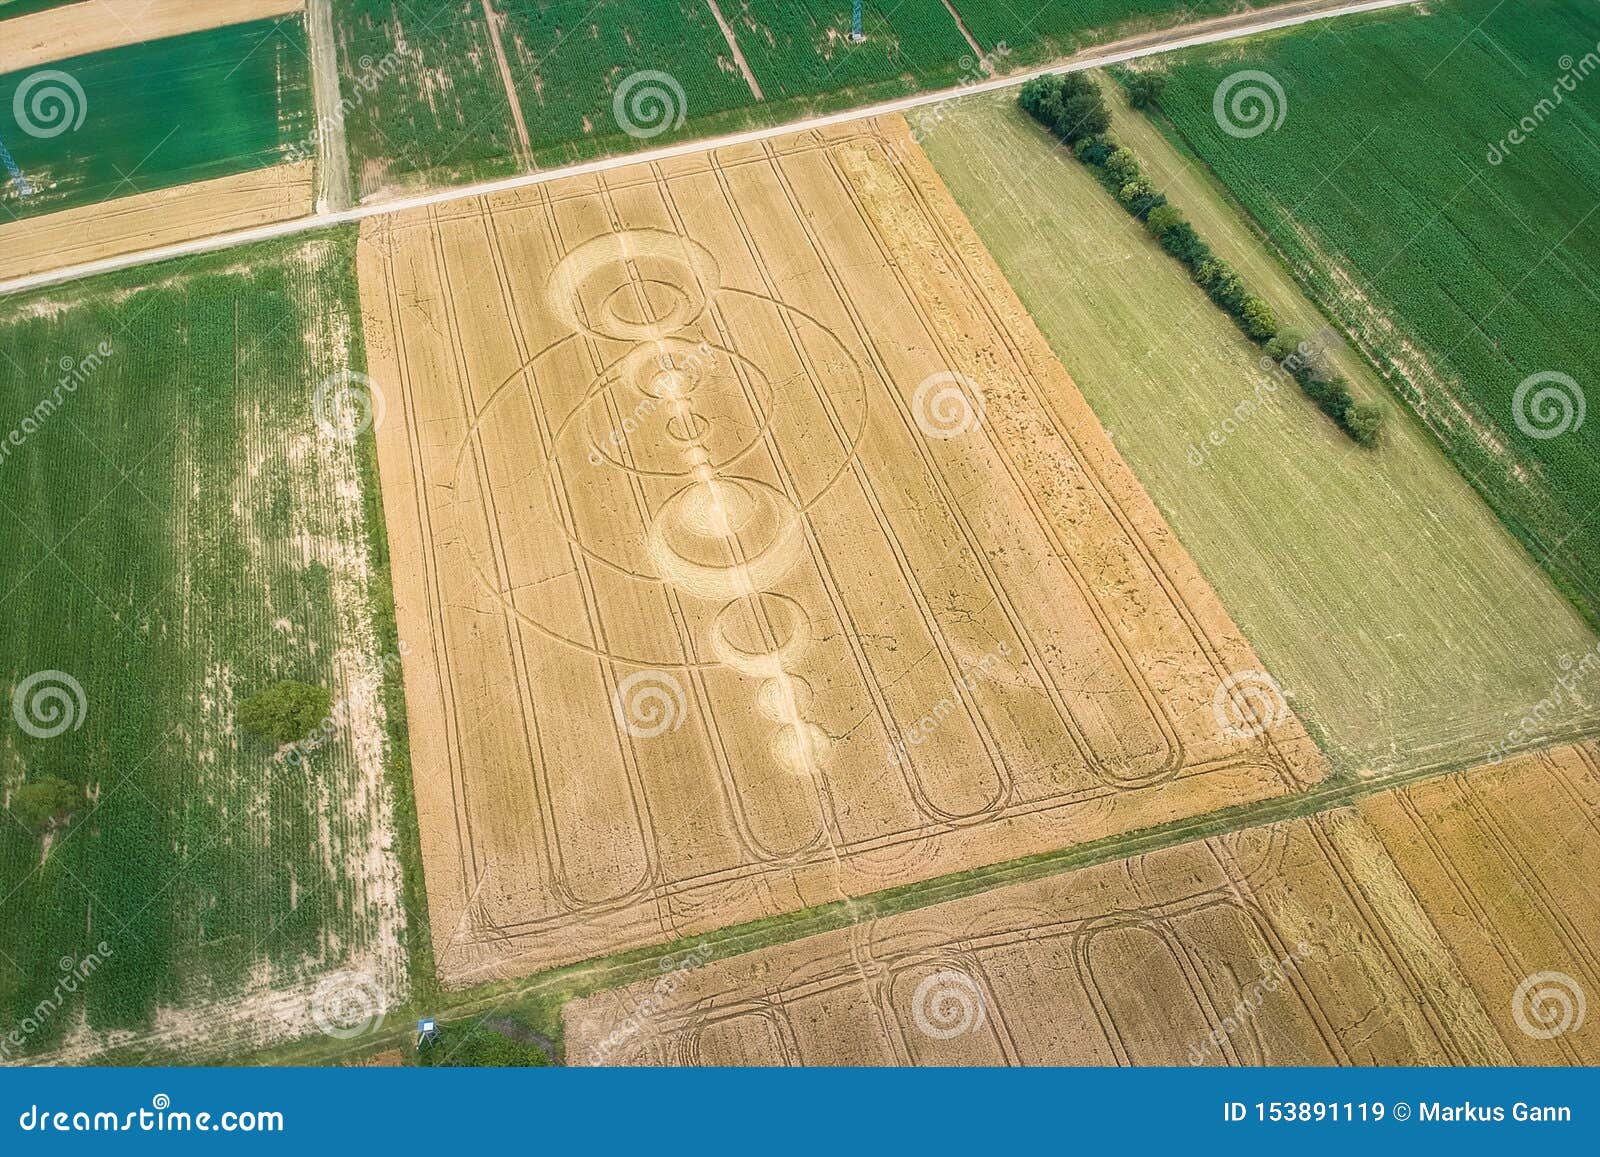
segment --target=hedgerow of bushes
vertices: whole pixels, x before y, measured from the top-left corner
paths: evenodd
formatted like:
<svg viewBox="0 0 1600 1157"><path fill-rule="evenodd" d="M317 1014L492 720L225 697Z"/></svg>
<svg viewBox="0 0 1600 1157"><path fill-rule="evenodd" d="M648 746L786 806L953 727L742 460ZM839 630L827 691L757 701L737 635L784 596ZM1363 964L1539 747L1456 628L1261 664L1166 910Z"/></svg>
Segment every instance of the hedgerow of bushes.
<svg viewBox="0 0 1600 1157"><path fill-rule="evenodd" d="M1354 440L1367 447L1379 441L1384 414L1381 406L1356 401L1346 380L1322 358L1309 357L1299 337L1281 329L1267 301L1249 290L1236 270L1213 252L1185 217L1148 179L1133 152L1110 136L1110 112L1096 82L1082 72L1037 77L1023 85L1018 100L1024 110L1056 133L1128 212L1141 221L1163 248L1187 267L1193 280L1237 323L1243 332L1297 381L1310 398ZM1131 94L1142 108L1159 97L1159 78L1145 76Z"/></svg>

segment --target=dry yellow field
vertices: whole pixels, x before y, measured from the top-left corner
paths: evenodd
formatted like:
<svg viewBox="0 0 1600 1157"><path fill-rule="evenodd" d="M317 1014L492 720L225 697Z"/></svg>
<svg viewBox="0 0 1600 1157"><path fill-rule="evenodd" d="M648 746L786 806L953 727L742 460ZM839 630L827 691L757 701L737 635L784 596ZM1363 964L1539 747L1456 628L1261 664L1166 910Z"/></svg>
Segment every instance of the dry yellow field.
<svg viewBox="0 0 1600 1157"><path fill-rule="evenodd" d="M312 212L313 164L307 160L128 196L108 202L70 209L0 225L0 280L285 220Z"/></svg>
<svg viewBox="0 0 1600 1157"><path fill-rule="evenodd" d="M457 986L686 935L1297 790L1322 777L1323 762L1228 615L1159 516L896 118L584 176L365 222L358 256L370 373L388 402L377 440L394 566L416 788L436 955L443 980Z"/></svg>
<svg viewBox="0 0 1600 1157"><path fill-rule="evenodd" d="M300 11L306 0L137 0L86 0L5 20L0 48L0 75L92 52Z"/></svg>
<svg viewBox="0 0 1600 1157"><path fill-rule="evenodd" d="M1001 889L699 967L692 954L661 978L574 1002L565 1010L568 1062L574 1064L1593 1064L1600 1059L1600 1030L1580 1022L1581 988L1596 984L1600 923L1595 919L1597 748L1591 745L1452 776L1345 808ZM1494 801L1493 819L1475 804Z"/></svg>
<svg viewBox="0 0 1600 1157"><path fill-rule="evenodd" d="M1509 760L1502 765L1426 782L1363 800L1360 811L1384 842L1424 910L1452 948L1462 970L1513 1052L1513 1063L1600 1064L1600 1023L1548 1037L1519 1031L1518 1013L1538 1034L1550 1031L1570 1010L1577 1016L1574 986L1600 996L1600 745L1588 742ZM1540 976L1516 1000L1519 984Z"/></svg>

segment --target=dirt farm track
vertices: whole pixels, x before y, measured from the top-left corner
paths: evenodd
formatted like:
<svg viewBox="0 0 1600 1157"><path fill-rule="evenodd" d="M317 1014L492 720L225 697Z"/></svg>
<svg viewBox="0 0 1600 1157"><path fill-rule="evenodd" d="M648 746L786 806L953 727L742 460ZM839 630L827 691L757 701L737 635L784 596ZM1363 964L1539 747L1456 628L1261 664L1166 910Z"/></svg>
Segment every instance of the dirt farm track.
<svg viewBox="0 0 1600 1157"><path fill-rule="evenodd" d="M1299 789L1323 776L1322 760L1293 715L1251 693L1261 665L1129 472L895 117L569 180L366 223L358 253L370 372L386 404L378 431L420 819L436 953L445 982L461 985L690 934Z"/></svg>

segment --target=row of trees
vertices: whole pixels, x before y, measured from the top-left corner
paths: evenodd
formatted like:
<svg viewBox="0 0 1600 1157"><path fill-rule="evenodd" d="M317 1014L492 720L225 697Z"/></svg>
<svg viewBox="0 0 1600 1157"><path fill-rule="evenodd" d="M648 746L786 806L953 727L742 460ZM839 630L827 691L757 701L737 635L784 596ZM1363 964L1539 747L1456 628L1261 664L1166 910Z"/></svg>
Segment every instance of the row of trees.
<svg viewBox="0 0 1600 1157"><path fill-rule="evenodd" d="M1309 396L1359 444L1371 446L1379 440L1384 412L1379 405L1356 401L1346 380L1322 358L1311 355L1299 336L1281 329L1269 303L1249 290L1236 270L1214 253L1181 212L1150 182L1132 151L1109 135L1110 114L1097 83L1083 72L1034 78L1022 87L1019 100L1023 109L1055 132L1131 214L1142 222L1164 249L1187 267L1193 279L1285 372L1291 374ZM1140 108L1153 103L1160 95L1161 77L1136 73L1130 80L1130 93Z"/></svg>

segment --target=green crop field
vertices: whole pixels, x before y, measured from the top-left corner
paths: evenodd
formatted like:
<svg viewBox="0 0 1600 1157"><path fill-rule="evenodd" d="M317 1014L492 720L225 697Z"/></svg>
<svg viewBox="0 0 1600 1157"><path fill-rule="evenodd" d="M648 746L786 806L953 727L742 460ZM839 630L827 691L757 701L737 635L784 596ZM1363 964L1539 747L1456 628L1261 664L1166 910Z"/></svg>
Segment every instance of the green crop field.
<svg viewBox="0 0 1600 1157"><path fill-rule="evenodd" d="M1343 21L1326 33L1297 29L1223 52L1196 51L1176 57L1161 104L1185 142L1204 159L1287 257L1313 295L1389 370L1395 387L1427 420L1462 470L1581 607L1600 617L1600 420L1590 410L1600 399L1600 348L1594 323L1600 295L1600 86L1579 74L1599 66L1600 9L1578 0L1537 0L1505 7L1488 0L1445 0L1420 17L1409 9ZM1224 133L1213 113L1213 96L1222 80L1243 67L1267 71L1285 91L1286 115L1280 128L1242 139Z"/></svg>
<svg viewBox="0 0 1600 1157"><path fill-rule="evenodd" d="M923 147L1117 444L1340 771L1374 771L1481 760L1538 701L1552 695L1563 657L1576 661L1596 637L1419 427L1403 413L1391 414L1386 445L1376 452L1356 446L1292 384L1262 393L1257 349L1077 161L1015 106L1014 93L956 101ZM1119 107L1115 129L1201 233L1290 324L1314 333L1322 319L1242 218L1142 117ZM1587 688L1587 702L1564 700L1530 739L1600 726L1600 688ZM1381 396L1384 387L1347 351L1338 360L1360 396Z"/></svg>
<svg viewBox="0 0 1600 1157"><path fill-rule="evenodd" d="M1110 4L956 4L989 60L981 65L944 0L905 0L864 4L865 42L851 42L851 0L724 0L719 5L762 97L758 101L706 0L488 0L494 23L485 16L485 0L333 0L349 162L358 196L463 183L689 139L701 138L958 84L1120 35L1233 10L1224 0L1115 0ZM619 92L637 129L618 123Z"/></svg>
<svg viewBox="0 0 1600 1157"><path fill-rule="evenodd" d="M0 20L65 5L80 0L0 0Z"/></svg>
<svg viewBox="0 0 1600 1157"><path fill-rule="evenodd" d="M1006 0L1002 4L984 0L955 0L965 24L986 52L994 52L1002 42L1008 49L1008 64L1014 66L1037 63L1063 56L1128 35L1263 6L1282 0L1071 0Z"/></svg>
<svg viewBox="0 0 1600 1157"><path fill-rule="evenodd" d="M623 151L638 139L660 144L700 133L721 114L753 103L753 94L737 67L705 0L656 0L647 6L627 0L559 0L537 3L497 0L497 8L505 13L504 45L538 165L552 167L601 152ZM624 93L623 115L646 135L632 139L617 119L616 93ZM659 78L643 78L624 89L633 74L653 71L668 74L676 90Z"/></svg>
<svg viewBox="0 0 1600 1157"><path fill-rule="evenodd" d="M356 969L397 1000L408 985L394 815L404 722L390 707L399 677L370 437L339 437L318 423L318 382L363 362L349 235L258 247L0 304L0 692L0 1043L9 1054L78 1056L85 1024L103 1048L129 1030L180 1053L202 1033L208 1047L317 1030L307 1016L278 1023L292 997L336 969ZM286 677L320 685L333 693L332 734L295 762L237 725L240 700ZM61 780L77 814L68 825L39 829L18 819L26 786ZM63 999L58 985L91 954L99 967Z"/></svg>
<svg viewBox="0 0 1600 1157"><path fill-rule="evenodd" d="M739 0L724 11L768 100L789 96L830 95L830 104L861 104L953 84L962 77L962 57L969 72L976 69L970 48L942 0L908 0L864 5L863 24L867 39L859 44L851 42L852 6L849 0Z"/></svg>
<svg viewBox="0 0 1600 1157"><path fill-rule="evenodd" d="M47 68L0 75L0 135L33 191L25 194L11 181L0 187L0 220L9 220L271 165L285 159L290 146L311 132L311 103L304 26L298 16L247 23L105 51L53 63ZM29 123L18 123L16 96L23 89L22 113Z"/></svg>
<svg viewBox="0 0 1600 1157"><path fill-rule="evenodd" d="M480 0L413 0L402 7L387 0L337 0L334 13L350 170L360 196L423 173L438 184L511 173L519 168L514 153L518 143L506 93Z"/></svg>

